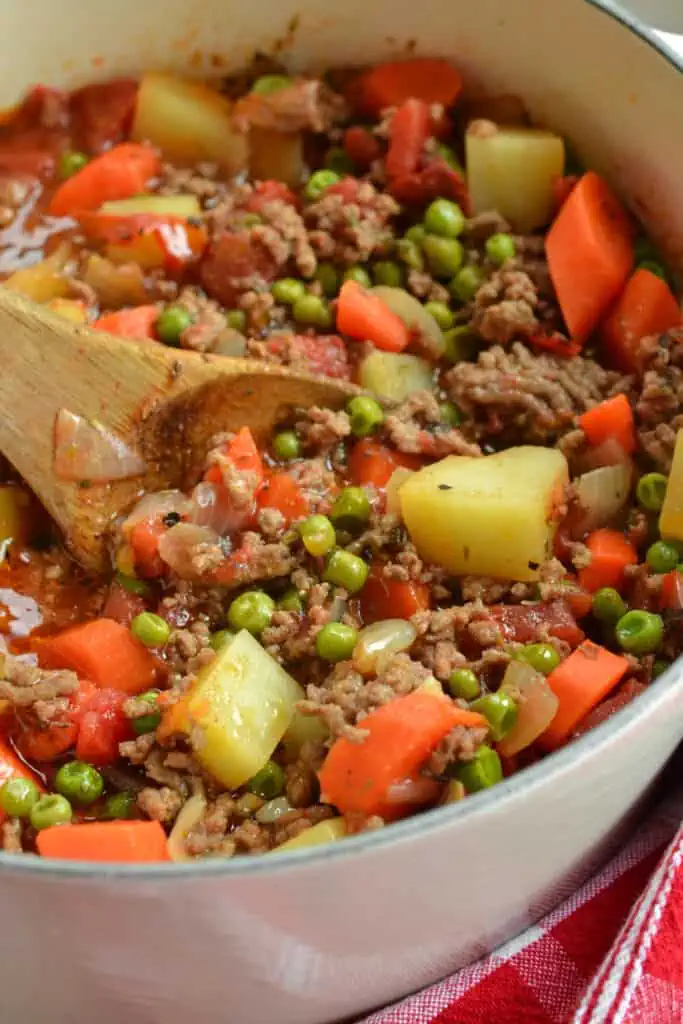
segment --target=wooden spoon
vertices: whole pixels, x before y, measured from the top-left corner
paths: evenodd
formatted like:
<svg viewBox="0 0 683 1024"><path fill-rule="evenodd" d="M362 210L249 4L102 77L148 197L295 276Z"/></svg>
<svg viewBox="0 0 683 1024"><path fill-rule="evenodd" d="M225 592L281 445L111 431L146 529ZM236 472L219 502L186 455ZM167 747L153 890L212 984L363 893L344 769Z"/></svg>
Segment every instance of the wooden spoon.
<svg viewBox="0 0 683 1024"><path fill-rule="evenodd" d="M76 325L10 291L0 287L0 449L38 496L65 535L69 549L87 569L102 570L111 565L109 546L114 522L144 491L186 486L196 480L215 434L248 425L260 442L294 409L316 405L340 408L358 389L346 382L290 372L280 367L253 360L189 353L156 343L130 341ZM62 409L104 426L143 458L145 469L133 478L103 482L62 480L54 472L56 419Z"/></svg>

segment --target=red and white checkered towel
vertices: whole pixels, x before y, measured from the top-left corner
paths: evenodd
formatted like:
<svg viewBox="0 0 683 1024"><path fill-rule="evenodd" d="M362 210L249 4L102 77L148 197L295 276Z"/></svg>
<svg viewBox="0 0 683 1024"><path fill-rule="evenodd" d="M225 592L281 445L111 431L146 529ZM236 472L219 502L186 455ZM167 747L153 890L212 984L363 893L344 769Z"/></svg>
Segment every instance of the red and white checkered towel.
<svg viewBox="0 0 683 1024"><path fill-rule="evenodd" d="M626 847L602 871L540 923L486 958L424 991L367 1018L364 1024L683 1024L683 825L683 790L665 801Z"/></svg>

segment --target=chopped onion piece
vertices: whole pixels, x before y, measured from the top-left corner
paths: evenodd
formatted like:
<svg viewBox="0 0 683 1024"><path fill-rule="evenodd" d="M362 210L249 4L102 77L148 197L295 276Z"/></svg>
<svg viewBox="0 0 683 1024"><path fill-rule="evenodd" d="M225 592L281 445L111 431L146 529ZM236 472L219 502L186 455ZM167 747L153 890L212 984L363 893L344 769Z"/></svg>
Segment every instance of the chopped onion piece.
<svg viewBox="0 0 683 1024"><path fill-rule="evenodd" d="M438 797L441 791L441 785L433 779L426 776L419 775L404 779L392 785L388 790L386 796L387 803L392 805L411 806L420 806L433 801Z"/></svg>
<svg viewBox="0 0 683 1024"><path fill-rule="evenodd" d="M417 630L409 621L401 619L390 619L377 622L364 628L360 631L356 645L353 652L353 663L355 668L364 675L372 675L378 671L380 660L390 654L394 654L409 649L417 637Z"/></svg>
<svg viewBox="0 0 683 1024"><path fill-rule="evenodd" d="M236 507L228 489L221 484L203 481L196 486L192 493L192 505L190 513L190 521L194 524L212 529L220 536L239 530L245 527L253 515L251 504L241 507Z"/></svg>
<svg viewBox="0 0 683 1024"><path fill-rule="evenodd" d="M177 862L184 862L194 859L186 852L185 841L189 833L201 820L206 810L207 804L206 798L203 792L194 795L185 803L177 817L167 841L168 852L171 860Z"/></svg>
<svg viewBox="0 0 683 1024"><path fill-rule="evenodd" d="M577 536L582 536L586 533L610 524L627 503L631 489L632 475L630 466L625 463L617 465L604 466L593 470L579 477L574 483L576 497L583 512L576 526Z"/></svg>
<svg viewBox="0 0 683 1024"><path fill-rule="evenodd" d="M420 302L416 298L403 288L382 285L373 287L372 291L395 315L399 317L414 335L416 347L432 358L439 358L445 350L445 341L443 333L436 321Z"/></svg>
<svg viewBox="0 0 683 1024"><path fill-rule="evenodd" d="M227 357L240 357L245 356L247 340L245 336L235 329L226 327L220 333L216 344L213 353Z"/></svg>
<svg viewBox="0 0 683 1024"><path fill-rule="evenodd" d="M402 467L398 467L392 474L386 486L385 492L386 508L388 513L396 515L400 517L401 513L400 497L399 493L401 487L412 474L415 471Z"/></svg>
<svg viewBox="0 0 683 1024"><path fill-rule="evenodd" d="M127 536L136 524L146 521L155 521L173 513L183 517L190 513L191 502L181 491L169 489L144 495L133 508L123 524L122 531Z"/></svg>
<svg viewBox="0 0 683 1024"><path fill-rule="evenodd" d="M65 409L61 409L56 417L54 458L53 468L59 478L72 481L106 482L136 477L144 474L146 467L144 460L119 437L96 421L89 421Z"/></svg>
<svg viewBox="0 0 683 1024"><path fill-rule="evenodd" d="M189 580L200 579L204 573L197 565L198 558L202 553L202 549L207 552L216 547L220 540L219 536L210 528L189 523L179 523L162 534L159 539L158 549L161 559L182 579Z"/></svg>
<svg viewBox="0 0 683 1024"><path fill-rule="evenodd" d="M262 824L271 824L277 821L281 817L294 809L285 796L281 796L273 799L264 804L255 814L256 820Z"/></svg>
<svg viewBox="0 0 683 1024"><path fill-rule="evenodd" d="M498 744L498 751L504 756L509 757L528 747L545 731L555 716L559 702L544 676L536 671L529 665L520 661L511 661L506 670L501 687L520 695L517 701L518 715L514 726Z"/></svg>

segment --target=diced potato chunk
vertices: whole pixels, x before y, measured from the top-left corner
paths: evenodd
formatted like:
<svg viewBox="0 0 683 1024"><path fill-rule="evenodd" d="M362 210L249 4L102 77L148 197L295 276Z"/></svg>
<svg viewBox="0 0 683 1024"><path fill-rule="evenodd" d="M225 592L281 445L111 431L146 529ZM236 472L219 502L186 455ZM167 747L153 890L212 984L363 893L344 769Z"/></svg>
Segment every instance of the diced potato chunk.
<svg viewBox="0 0 683 1024"><path fill-rule="evenodd" d="M28 494L21 488L9 485L2 485L0 489L0 550L4 550L9 543L26 539L27 525L26 521L29 503Z"/></svg>
<svg viewBox="0 0 683 1024"><path fill-rule="evenodd" d="M302 180L304 168L303 139L302 133L283 133L264 128L252 127L250 133L250 172L253 179L262 181L272 179L282 182L292 188L298 188Z"/></svg>
<svg viewBox="0 0 683 1024"><path fill-rule="evenodd" d="M65 264L67 257L66 247L60 248L49 257L29 267L23 268L10 275L3 283L4 287L20 293L29 298L39 303L46 303L53 299L67 297L70 292L69 282L61 272Z"/></svg>
<svg viewBox="0 0 683 1024"><path fill-rule="evenodd" d="M248 148L246 136L235 129L231 115L232 107L229 100L204 84L161 73L149 73L142 78L131 135L134 140L151 142L161 150L165 158L173 162L190 165L203 161L216 161L227 175L234 175L247 168Z"/></svg>
<svg viewBox="0 0 683 1024"><path fill-rule="evenodd" d="M76 324L85 324L87 321L87 313L84 302L80 300L63 298L56 298L47 303L48 308L57 314Z"/></svg>
<svg viewBox="0 0 683 1024"><path fill-rule="evenodd" d="M468 186L475 213L495 210L510 222L517 231L528 232L545 226L551 221L554 206L553 191L553 179L564 174L565 150L563 139L551 132L521 127L501 127L487 121L473 121L468 128L465 142Z"/></svg>
<svg viewBox="0 0 683 1024"><path fill-rule="evenodd" d="M152 214L162 216L176 217L185 219L201 217L202 211L198 198L194 195L186 194L167 196L152 194L148 195L142 194L127 199L108 201L101 206L99 213L112 216L130 216L140 214Z"/></svg>
<svg viewBox="0 0 683 1024"><path fill-rule="evenodd" d="M191 733L200 735L196 756L205 769L225 786L232 789L241 786L265 765L293 719L296 703L304 697L303 689L261 646L250 633L242 631L221 648L212 662L201 670L187 702L187 727Z"/></svg>
<svg viewBox="0 0 683 1024"><path fill-rule="evenodd" d="M291 839L286 841L271 851L272 853L285 852L292 850L308 848L339 840L345 837L347 830L344 818L339 817L326 820L315 825Z"/></svg>
<svg viewBox="0 0 683 1024"><path fill-rule="evenodd" d="M683 429L678 431L672 464L666 489L665 497L660 516L659 527L662 536L669 539L683 541Z"/></svg>
<svg viewBox="0 0 683 1024"><path fill-rule="evenodd" d="M418 339L423 336L428 347L428 351L436 356L441 356L445 350L446 344L442 331L436 321L420 302L416 298L403 288L379 285L371 289L372 293L381 299L385 305L403 321L409 329L417 335Z"/></svg>
<svg viewBox="0 0 683 1024"><path fill-rule="evenodd" d="M283 743L288 750L294 753L298 752L305 743L322 743L329 735L329 728L322 717L315 715L305 715L296 710L289 726L283 737Z"/></svg>
<svg viewBox="0 0 683 1024"><path fill-rule="evenodd" d="M562 502L568 475L566 459L559 450L539 447L516 447L493 455L481 457L450 456L413 474L400 488L400 500L403 519L421 557L445 568L454 574L472 574L524 581L537 579L539 567L550 555L556 524L556 510Z"/></svg>
<svg viewBox="0 0 683 1024"><path fill-rule="evenodd" d="M363 359L359 368L359 382L362 387L372 392L380 399L399 402L404 400L414 392L431 388L433 381L433 368L427 361L416 356L403 353L393 353L375 350Z"/></svg>

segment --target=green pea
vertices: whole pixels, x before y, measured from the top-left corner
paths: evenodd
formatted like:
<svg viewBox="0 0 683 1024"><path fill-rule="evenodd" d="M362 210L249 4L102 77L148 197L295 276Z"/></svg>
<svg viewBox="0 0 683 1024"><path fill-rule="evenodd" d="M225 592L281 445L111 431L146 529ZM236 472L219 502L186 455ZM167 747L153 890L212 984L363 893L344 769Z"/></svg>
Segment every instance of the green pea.
<svg viewBox="0 0 683 1024"><path fill-rule="evenodd" d="M225 314L226 325L230 328L241 333L245 333L247 321L245 311L238 309L227 310Z"/></svg>
<svg viewBox="0 0 683 1024"><path fill-rule="evenodd" d="M462 244L455 238L447 238L435 235L427 235L423 244L423 249L432 273L439 278L448 279L453 277L461 268L464 258L464 250Z"/></svg>
<svg viewBox="0 0 683 1024"><path fill-rule="evenodd" d="M265 800L271 800L283 793L285 785L285 777L282 768L276 763L269 760L260 771L255 774L246 784L249 791Z"/></svg>
<svg viewBox="0 0 683 1024"><path fill-rule="evenodd" d="M343 275L343 281L354 281L365 288L369 288L373 285L370 276L364 267L358 265L354 265L346 270Z"/></svg>
<svg viewBox="0 0 683 1024"><path fill-rule="evenodd" d="M490 236L487 240L485 246L486 255L491 261L497 265L502 265L509 260L514 258L516 254L516 246L513 237L506 233L497 233Z"/></svg>
<svg viewBox="0 0 683 1024"><path fill-rule="evenodd" d="M251 88L251 92L258 95L267 95L287 88L293 84L291 77L278 74L268 74L260 77L254 82Z"/></svg>
<svg viewBox="0 0 683 1024"><path fill-rule="evenodd" d="M430 314L442 330L450 329L453 325L454 319L453 314L449 307L444 302L436 301L428 301L424 307L426 312Z"/></svg>
<svg viewBox="0 0 683 1024"><path fill-rule="evenodd" d="M638 501L643 508L649 511L660 511L663 505L668 483L668 477L661 473L655 472L644 474L638 481L636 489L636 496Z"/></svg>
<svg viewBox="0 0 683 1024"><path fill-rule="evenodd" d="M648 259L637 262L637 269L646 270L665 281L668 279L667 272L665 268L659 261Z"/></svg>
<svg viewBox="0 0 683 1024"><path fill-rule="evenodd" d="M323 556L332 550L336 542L336 533L331 521L324 515L317 514L308 517L299 524L299 531L304 546L309 553L315 557Z"/></svg>
<svg viewBox="0 0 683 1024"><path fill-rule="evenodd" d="M627 652L638 656L656 652L661 644L663 636L663 620L659 615L641 610L632 610L623 615L616 624L615 631L616 639L620 647Z"/></svg>
<svg viewBox="0 0 683 1024"><path fill-rule="evenodd" d="M356 165L347 152L341 147L331 147L328 151L325 158L325 167L342 177L348 175L354 175L356 170Z"/></svg>
<svg viewBox="0 0 683 1024"><path fill-rule="evenodd" d="M235 635L230 629L222 629L212 633L209 641L211 648L215 651L219 650Z"/></svg>
<svg viewBox="0 0 683 1024"><path fill-rule="evenodd" d="M328 305L323 298L310 294L305 294L295 302L292 310L294 319L298 324L327 328L331 327L332 319Z"/></svg>
<svg viewBox="0 0 683 1024"><path fill-rule="evenodd" d="M65 180L73 176L83 169L88 164L89 160L88 156L83 152L67 150L61 153L59 160L58 173L61 180Z"/></svg>
<svg viewBox="0 0 683 1024"><path fill-rule="evenodd" d="M284 278L274 282L271 288L271 292L276 302L286 305L292 306L306 294L305 285L299 280L292 278Z"/></svg>
<svg viewBox="0 0 683 1024"><path fill-rule="evenodd" d="M115 576L116 582L129 593L144 597L148 595L150 591L149 584L131 575L125 574L121 572L117 572Z"/></svg>
<svg viewBox="0 0 683 1024"><path fill-rule="evenodd" d="M652 667L652 677L653 679L657 678L663 674L669 667L670 663L662 659L656 659Z"/></svg>
<svg viewBox="0 0 683 1024"><path fill-rule="evenodd" d="M71 761L61 766L55 775L54 784L56 791L72 803L84 806L92 803L100 797L104 786L103 777L92 765L79 761Z"/></svg>
<svg viewBox="0 0 683 1024"><path fill-rule="evenodd" d="M460 302L465 304L473 300L482 284L484 283L485 277L481 269L474 264L470 264L461 268L449 284L449 289L454 298Z"/></svg>
<svg viewBox="0 0 683 1024"><path fill-rule="evenodd" d="M290 588L276 601L277 608L286 611L299 613L303 612L303 603L299 591L295 588Z"/></svg>
<svg viewBox="0 0 683 1024"><path fill-rule="evenodd" d="M256 636L270 625L274 609L274 603L271 597L263 591L254 590L245 592L232 601L228 610L228 623L236 632L245 629Z"/></svg>
<svg viewBox="0 0 683 1024"><path fill-rule="evenodd" d="M361 487L350 486L343 489L336 498L330 512L330 518L336 527L351 531L366 524L369 520L371 512L371 507L369 499L366 493Z"/></svg>
<svg viewBox="0 0 683 1024"><path fill-rule="evenodd" d="M161 721L161 714L158 708L158 697L159 695L157 691L148 691L138 698L148 703L153 710L148 714L132 719L131 724L134 732L138 735L144 735L155 731Z"/></svg>
<svg viewBox="0 0 683 1024"><path fill-rule="evenodd" d="M376 400L368 396L356 396L349 401L346 407L346 411L350 418L350 425L353 435L357 437L365 437L375 432L384 421L384 413L382 407Z"/></svg>
<svg viewBox="0 0 683 1024"><path fill-rule="evenodd" d="M160 340L168 345L175 346L179 345L182 333L191 325L193 317L182 305L174 304L166 307L160 314L155 323L155 331Z"/></svg>
<svg viewBox="0 0 683 1024"><path fill-rule="evenodd" d="M356 645L358 634L356 629L352 626L337 622L325 624L316 637L316 651L323 660L331 662L338 662L350 658Z"/></svg>
<svg viewBox="0 0 683 1024"><path fill-rule="evenodd" d="M448 401L439 404L439 410L443 421L450 427L458 427L462 422L462 415L459 409L455 403Z"/></svg>
<svg viewBox="0 0 683 1024"><path fill-rule="evenodd" d="M427 235L427 232L423 224L414 224L405 232L404 239L411 242L419 248L421 248Z"/></svg>
<svg viewBox="0 0 683 1024"><path fill-rule="evenodd" d="M314 279L320 283L323 292L328 298L332 298L336 296L339 289L339 275L334 265L328 262L323 262L318 264Z"/></svg>
<svg viewBox="0 0 683 1024"><path fill-rule="evenodd" d="M424 269L425 262L421 248L413 241L406 237L398 241L396 245L396 250L399 257L404 264L410 269L420 271Z"/></svg>
<svg viewBox="0 0 683 1024"><path fill-rule="evenodd" d="M29 814L29 822L36 831L55 826L69 823L72 819L73 814L70 802L61 795L52 794L41 797L32 807Z"/></svg>
<svg viewBox="0 0 683 1024"><path fill-rule="evenodd" d="M345 589L351 594L355 593L363 587L369 574L369 566L359 557L342 549L337 549L329 555L324 572L323 579Z"/></svg>
<svg viewBox="0 0 683 1024"><path fill-rule="evenodd" d="M133 635L146 646L152 648L162 647L167 644L171 633L171 628L167 621L160 616L150 612L144 612L139 614L132 620L130 628Z"/></svg>
<svg viewBox="0 0 683 1024"><path fill-rule="evenodd" d="M513 727L517 721L518 713L517 705L511 696L504 692L499 691L494 693L489 693L473 701L470 705L470 709L481 714L488 720L490 733L495 742L499 742Z"/></svg>
<svg viewBox="0 0 683 1024"><path fill-rule="evenodd" d="M400 265L393 261L386 260L375 263L372 269L374 282L378 285L393 287L401 287L403 284L403 271Z"/></svg>
<svg viewBox="0 0 683 1024"><path fill-rule="evenodd" d="M525 646L515 652L515 658L525 662L530 665L533 669L545 675L550 674L560 663L561 659L559 654L554 646L548 643L532 643Z"/></svg>
<svg viewBox="0 0 683 1024"><path fill-rule="evenodd" d="M447 199L440 198L433 201L426 210L424 216L424 225L427 233L449 238L456 238L463 232L466 222L463 212L458 204Z"/></svg>
<svg viewBox="0 0 683 1024"><path fill-rule="evenodd" d="M0 789L0 808L7 816L19 818L28 818L31 810L40 798L40 792L35 782L30 779L17 776L6 781Z"/></svg>
<svg viewBox="0 0 683 1024"><path fill-rule="evenodd" d="M471 701L477 698L480 693L480 685L476 675L472 670L465 668L458 668L453 671L450 676L448 681L448 685L451 695L455 698Z"/></svg>
<svg viewBox="0 0 683 1024"><path fill-rule="evenodd" d="M646 561L652 571L658 574L662 574L671 571L677 567L679 560L678 550L674 545L662 540L653 543L648 549L646 555Z"/></svg>
<svg viewBox="0 0 683 1024"><path fill-rule="evenodd" d="M320 199L327 188L339 182L341 179L340 175L329 169L315 171L310 177L304 188L304 197L309 201L314 202Z"/></svg>
<svg viewBox="0 0 683 1024"><path fill-rule="evenodd" d="M621 596L615 588L605 587L595 592L592 599L592 614L600 621L613 626L628 611L627 606Z"/></svg>
<svg viewBox="0 0 683 1024"><path fill-rule="evenodd" d="M109 820L122 820L131 819L135 805L135 796L129 792L120 792L112 795L106 800L102 814L102 817Z"/></svg>
<svg viewBox="0 0 683 1024"><path fill-rule="evenodd" d="M468 793L474 793L490 787L500 782L503 778L502 765L497 752L489 746L481 745L471 760L457 764L453 772L454 777L462 783Z"/></svg>
<svg viewBox="0 0 683 1024"><path fill-rule="evenodd" d="M294 430L286 430L275 435L273 442L273 450L276 457L282 461L290 461L301 457L301 445L300 438Z"/></svg>
<svg viewBox="0 0 683 1024"><path fill-rule="evenodd" d="M444 334L445 344L444 358L449 362L455 364L473 359L476 355L478 350L478 341L467 326L461 325L450 329Z"/></svg>

